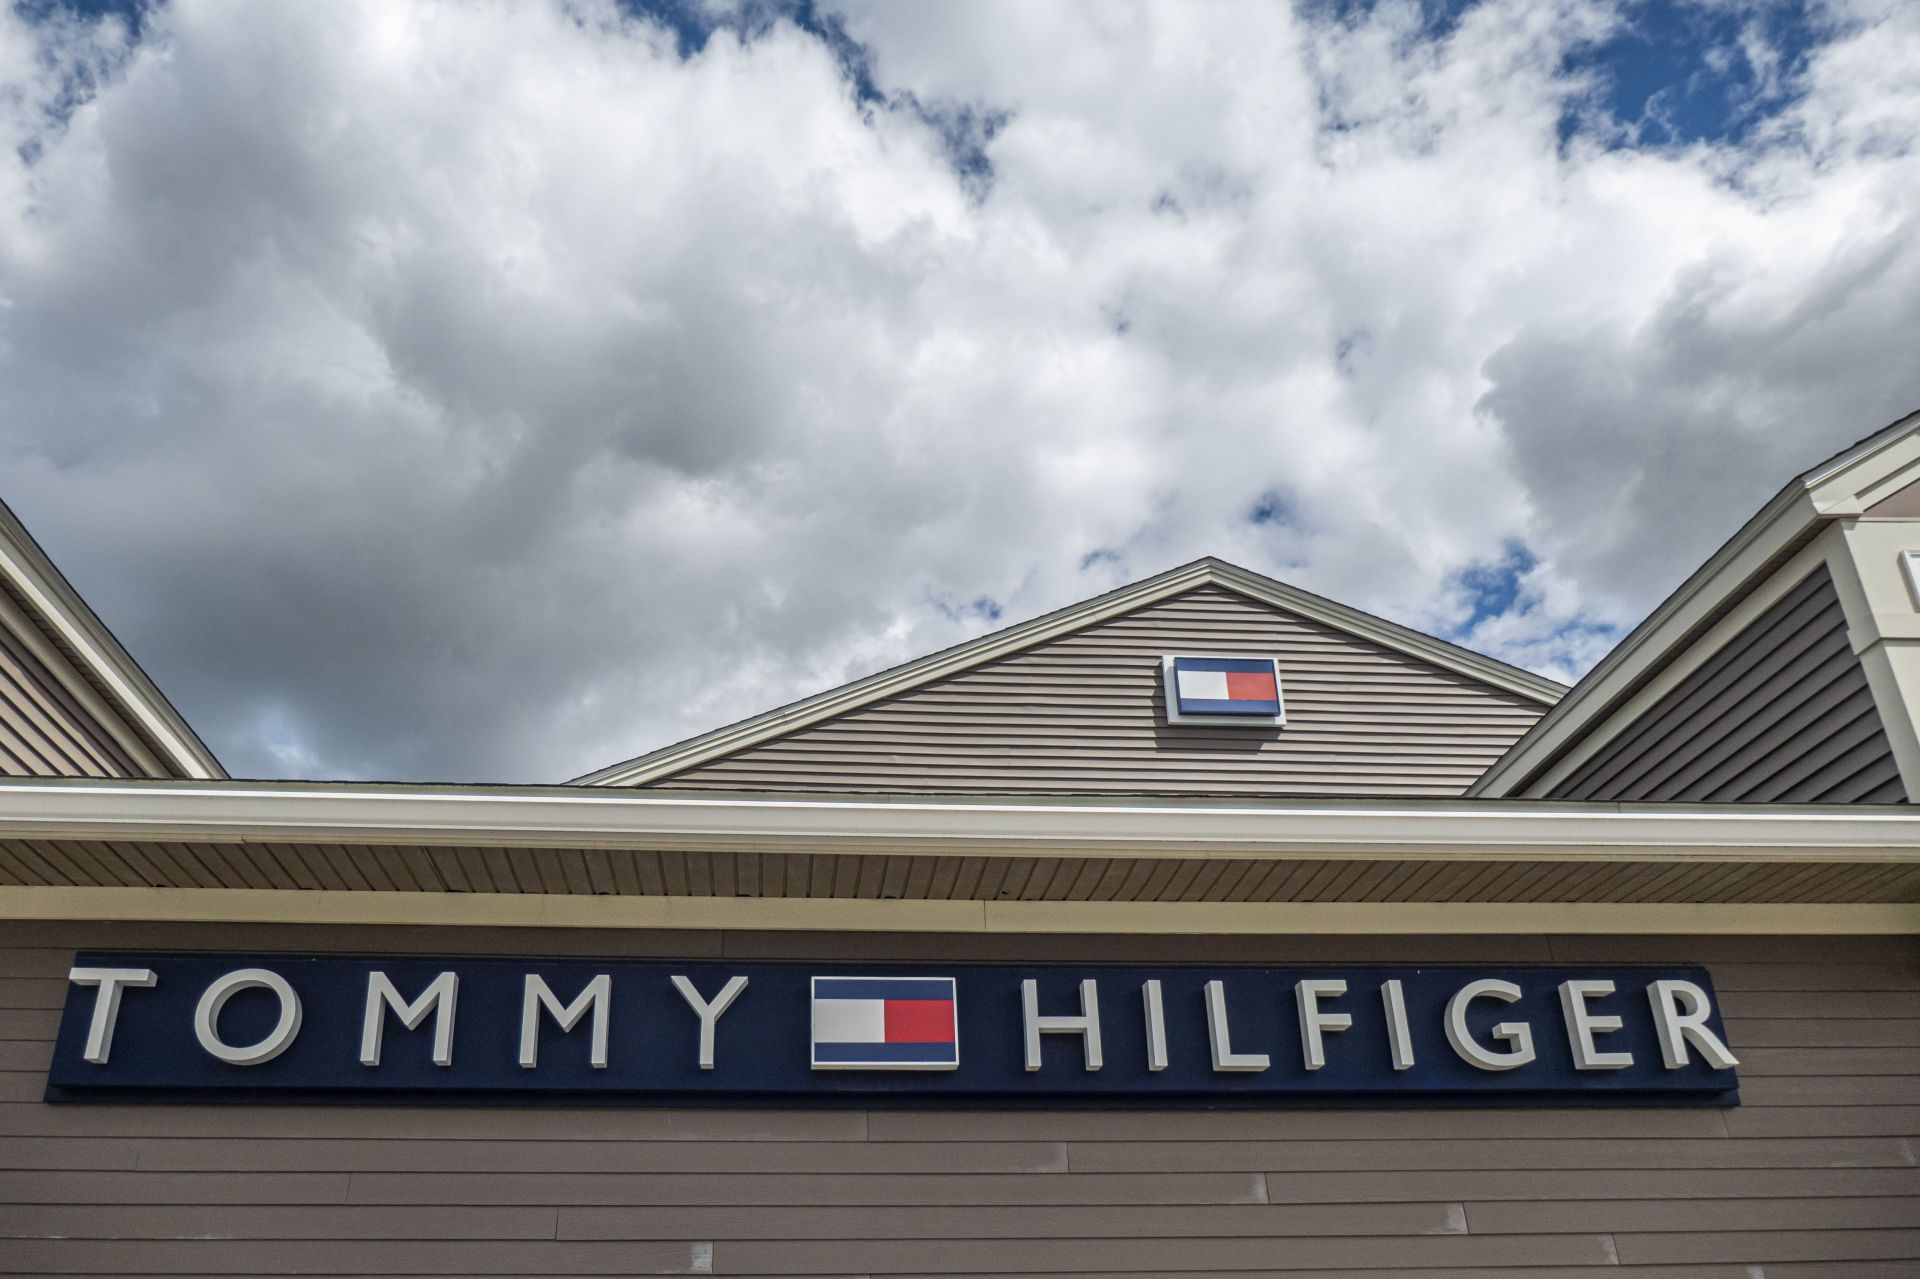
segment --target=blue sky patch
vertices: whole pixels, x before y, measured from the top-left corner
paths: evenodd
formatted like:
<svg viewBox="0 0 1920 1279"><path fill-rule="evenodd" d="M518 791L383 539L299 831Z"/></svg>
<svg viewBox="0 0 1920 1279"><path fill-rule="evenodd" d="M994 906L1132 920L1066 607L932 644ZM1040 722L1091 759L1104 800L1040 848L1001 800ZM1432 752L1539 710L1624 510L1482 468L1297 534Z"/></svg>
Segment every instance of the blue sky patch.
<svg viewBox="0 0 1920 1279"><path fill-rule="evenodd" d="M1815 22L1803 0L1765 0L1737 6L1665 0L1628 6L1628 22L1615 37L1580 53L1573 66L1601 71L1605 86L1603 102L1612 120L1627 131L1627 145L1657 146L1742 140L1754 127L1792 99L1793 86L1817 37Z"/></svg>
<svg viewBox="0 0 1920 1279"><path fill-rule="evenodd" d="M1458 574L1458 586L1470 606L1471 616L1459 629L1462 634L1470 632L1486 619L1503 615L1513 610L1521 594L1524 577L1539 563L1536 555L1522 543L1508 542L1501 560L1471 565Z"/></svg>
<svg viewBox="0 0 1920 1279"><path fill-rule="evenodd" d="M1291 515L1290 505L1276 490L1267 490L1257 499L1249 511L1247 517L1248 521L1255 525L1283 524L1289 522Z"/></svg>
<svg viewBox="0 0 1920 1279"><path fill-rule="evenodd" d="M1605 130L1613 147L1652 147L1742 140L1754 127L1792 100L1796 78L1826 26L1806 0L1745 0L1737 4L1711 0L1627 0L1616 7L1623 21L1614 36L1573 52L1562 69L1570 73L1593 73L1599 86L1598 97L1569 112L1560 125L1563 144L1577 134ZM1449 38L1478 0L1421 0L1423 34L1432 41ZM1372 13L1379 0L1308 0L1304 10L1317 21L1355 23Z"/></svg>
<svg viewBox="0 0 1920 1279"><path fill-rule="evenodd" d="M112 15L122 18L136 36L143 30L146 13L159 5L141 0L17 0L14 7L31 21L44 21L63 14L92 18Z"/></svg>
<svg viewBox="0 0 1920 1279"><path fill-rule="evenodd" d="M998 622L1003 614L1003 604L983 594L970 601L960 602L948 597L929 595L930 601L935 609L950 622Z"/></svg>
<svg viewBox="0 0 1920 1279"><path fill-rule="evenodd" d="M1599 96L1567 114L1561 128L1563 143L1578 134L1606 131L1610 146L1653 147L1739 140L1793 98L1793 86L1824 26L1805 0L1759 0L1734 6L1709 0L1639 0L1622 6L1624 20L1617 35L1570 55L1564 70L1595 74ZM849 35L841 18L811 0L747 0L730 11L716 11L695 0L620 0L621 9L669 31L682 58L697 55L716 31L728 28L749 42L783 20L817 38L830 49L857 101L872 108L913 112L936 131L955 171L975 198L983 198L993 178L989 146L1010 115L986 103L923 102L910 93L887 91L876 81L870 52ZM148 13L164 5L148 0L19 0L18 9L33 19L63 14L120 16L138 39ZM1478 0L1422 0L1427 38L1445 40ZM1351 22L1366 16L1378 0L1310 0L1303 9L1315 21Z"/></svg>

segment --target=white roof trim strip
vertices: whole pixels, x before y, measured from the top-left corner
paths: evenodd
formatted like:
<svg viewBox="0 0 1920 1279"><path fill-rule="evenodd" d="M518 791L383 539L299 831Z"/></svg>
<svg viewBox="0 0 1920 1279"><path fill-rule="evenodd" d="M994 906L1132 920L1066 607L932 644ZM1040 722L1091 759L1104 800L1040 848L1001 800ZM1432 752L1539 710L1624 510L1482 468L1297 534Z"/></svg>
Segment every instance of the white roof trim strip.
<svg viewBox="0 0 1920 1279"><path fill-rule="evenodd" d="M369 843L899 854L988 850L1010 856L1155 856L1175 853L1332 858L1403 858L1448 855L1487 859L1761 860L1774 853L1802 860L1920 862L1920 809L1875 807L1627 805L1508 803L1280 802L1268 804L1045 802L769 798L543 789L148 784L0 782L0 838Z"/></svg>

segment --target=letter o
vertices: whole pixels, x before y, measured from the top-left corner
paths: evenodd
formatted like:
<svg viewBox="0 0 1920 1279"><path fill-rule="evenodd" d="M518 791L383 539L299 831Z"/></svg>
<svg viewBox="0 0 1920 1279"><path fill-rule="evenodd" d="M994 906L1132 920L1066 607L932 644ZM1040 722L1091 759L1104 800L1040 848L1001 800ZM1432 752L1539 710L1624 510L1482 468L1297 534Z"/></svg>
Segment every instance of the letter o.
<svg viewBox="0 0 1920 1279"><path fill-rule="evenodd" d="M298 995L284 978L268 969L250 968L230 972L211 983L202 995L196 1008L194 1028L199 1043L209 1054L232 1065L249 1066L261 1064L278 1056L290 1046L300 1027L302 1010ZM233 995L254 988L271 990L279 1000L280 1016L273 1029L256 1044L237 1047L226 1043L218 1036L217 1023L224 1006Z"/></svg>

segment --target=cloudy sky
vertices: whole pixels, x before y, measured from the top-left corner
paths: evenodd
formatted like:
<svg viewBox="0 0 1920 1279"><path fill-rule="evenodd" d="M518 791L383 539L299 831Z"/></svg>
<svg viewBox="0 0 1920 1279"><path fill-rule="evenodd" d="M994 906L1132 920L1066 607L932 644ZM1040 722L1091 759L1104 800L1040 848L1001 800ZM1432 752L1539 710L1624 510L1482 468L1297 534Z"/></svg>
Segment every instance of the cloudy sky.
<svg viewBox="0 0 1920 1279"><path fill-rule="evenodd" d="M1476 4L709 4L388 0L73 6L39 0L0 9L0 492L237 776L556 781L1209 553L1565 679L1583 671L1792 473L1920 403L1920 5L1890 0L1810 4L1484 0Z"/></svg>

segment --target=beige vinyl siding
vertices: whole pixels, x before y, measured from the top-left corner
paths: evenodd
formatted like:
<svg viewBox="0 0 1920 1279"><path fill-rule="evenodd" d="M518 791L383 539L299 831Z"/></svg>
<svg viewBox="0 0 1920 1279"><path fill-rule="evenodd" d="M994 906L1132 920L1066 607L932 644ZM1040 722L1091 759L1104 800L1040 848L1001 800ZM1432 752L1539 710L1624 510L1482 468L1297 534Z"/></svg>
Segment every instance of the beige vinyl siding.
<svg viewBox="0 0 1920 1279"><path fill-rule="evenodd" d="M1860 661L1852 649L1842 608L1824 565L1797 585L1556 787L1551 797L1580 800L1656 800L1722 802L1902 802L1908 799Z"/></svg>
<svg viewBox="0 0 1920 1279"><path fill-rule="evenodd" d="M328 1274L1127 1275L1620 1276L1654 1279L1874 1279L1920 1272L1920 951L1912 939L1652 938L1034 938L877 935L856 939L769 933L607 933L33 923L12 926L0 946L0 1273L120 1275ZM692 957L1418 963L1705 962L1712 969L1741 1068L1744 1105L1728 1109L1083 1110L983 1111L44 1105L38 1101L73 950L110 946L242 950L664 955Z"/></svg>
<svg viewBox="0 0 1920 1279"><path fill-rule="evenodd" d="M1298 795L1454 795L1461 792L1538 718L1545 706L1370 641L1214 586L1204 586L651 783L673 789L933 791L951 793L1076 793ZM1271 655L1279 657L1288 723L1284 729L1167 725L1159 658L1172 653Z"/></svg>
<svg viewBox="0 0 1920 1279"><path fill-rule="evenodd" d="M0 626L0 776L69 777L133 777L141 772L107 731L79 703L19 638Z"/></svg>
<svg viewBox="0 0 1920 1279"><path fill-rule="evenodd" d="M1902 487L1878 501L1865 512L1866 518L1894 518L1911 519L1920 518L1920 479Z"/></svg>
<svg viewBox="0 0 1920 1279"><path fill-rule="evenodd" d="M1463 855L1440 858L1371 859L1286 856L1051 857L670 851L590 848L506 848L207 842L0 840L0 885L279 889L347 892L472 893L953 901L1362 902L1511 902L1896 903L1920 901L1920 865L1816 859L1775 852L1765 860L1595 861L1495 859Z"/></svg>

